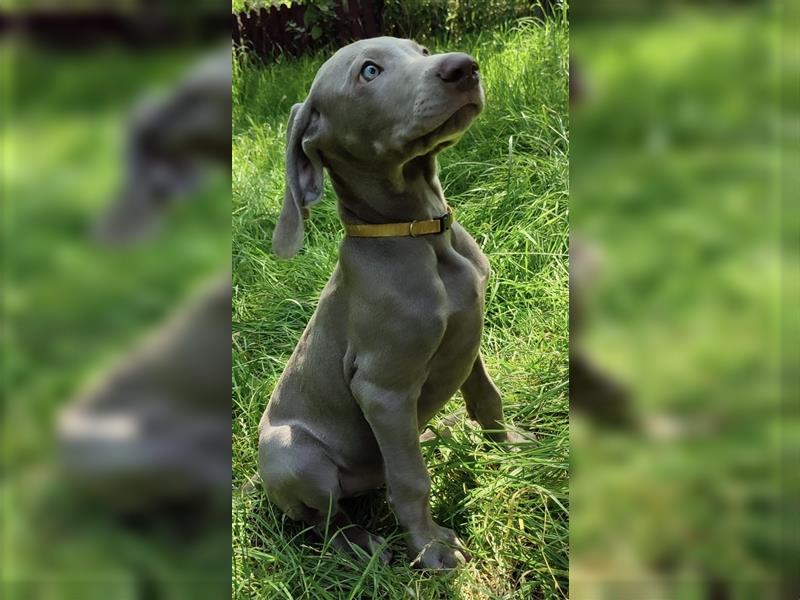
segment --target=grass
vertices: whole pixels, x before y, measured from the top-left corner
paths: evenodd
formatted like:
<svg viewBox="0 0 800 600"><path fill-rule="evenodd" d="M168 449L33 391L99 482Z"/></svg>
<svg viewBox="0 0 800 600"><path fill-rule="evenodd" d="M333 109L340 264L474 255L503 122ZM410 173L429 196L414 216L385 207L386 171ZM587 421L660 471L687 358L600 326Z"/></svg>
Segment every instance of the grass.
<svg viewBox="0 0 800 600"><path fill-rule="evenodd" d="M798 544L780 532L796 517L783 494L797 477L781 479L781 445L798 431L798 420L781 411L779 303L783 268L778 239L782 232L798 239L795 209L779 207L777 131L795 131L797 104L779 114L777 15L766 8L730 11L717 8L708 12L680 12L660 21L573 24L571 50L589 77L591 95L573 113L571 231L592 239L604 250L606 267L595 297L596 319L587 341L599 361L630 384L638 411L647 419L668 417L679 432L674 438L650 439L636 435L610 435L572 420L572 590L581 597L796 597L796 593L776 593L779 575L796 572ZM796 150L783 160L796 165Z"/></svg>
<svg viewBox="0 0 800 600"><path fill-rule="evenodd" d="M380 492L358 503L357 520L389 539L396 556L391 566L355 561L332 552L300 525L288 520L262 496L233 495L233 597L238 598L335 599L394 598L526 599L567 597L568 558L567 261L567 218L568 132L566 83L568 32L565 24L522 22L504 30L471 37L458 49L441 40L426 40L434 50L466 50L478 58L487 94L487 109L458 145L440 156L440 177L448 199L463 226L471 232L489 258L493 271L489 285L482 351L491 373L504 395L507 418L519 428L534 431L539 441L512 455L485 444L475 426L466 422L455 427L453 439L442 439L423 448L433 483L431 500L435 519L456 530L475 557L461 572L447 576L423 574L408 567L401 536ZM234 73L233 206L233 259L234 285L233 462L235 490L256 471L257 426L273 387L316 304L318 296L335 264L341 232L330 187L308 224L304 250L292 261L279 261L270 253L270 241L283 193L283 156L286 120L292 103L302 100L324 55L262 67L241 61ZM461 409L463 400L456 396L444 410L445 414Z"/></svg>

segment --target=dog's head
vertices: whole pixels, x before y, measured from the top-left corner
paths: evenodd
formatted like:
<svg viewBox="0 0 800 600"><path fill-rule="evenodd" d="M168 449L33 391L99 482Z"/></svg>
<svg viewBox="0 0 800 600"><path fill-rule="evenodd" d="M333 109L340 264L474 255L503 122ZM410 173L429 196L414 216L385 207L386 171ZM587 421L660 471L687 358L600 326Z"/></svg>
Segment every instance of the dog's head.
<svg viewBox="0 0 800 600"><path fill-rule="evenodd" d="M283 208L273 238L273 250L281 257L291 257L301 248L303 235L303 211L318 201L323 193L323 166L336 162L347 165L355 173L397 169L417 156L432 155L457 142L484 106L484 96L475 59L464 53L430 54L427 49L411 40L382 37L358 41L339 50L318 71L306 100L293 106L288 124L286 163L286 189Z"/></svg>

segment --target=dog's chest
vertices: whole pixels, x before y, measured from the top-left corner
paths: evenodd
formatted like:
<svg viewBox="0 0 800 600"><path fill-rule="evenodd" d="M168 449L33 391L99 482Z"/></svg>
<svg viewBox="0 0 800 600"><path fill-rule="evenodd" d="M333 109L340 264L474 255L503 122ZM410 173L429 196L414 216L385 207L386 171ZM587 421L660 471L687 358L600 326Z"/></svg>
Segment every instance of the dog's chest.
<svg viewBox="0 0 800 600"><path fill-rule="evenodd" d="M462 319L479 317L482 311L486 277L481 272L478 265L474 264L470 259L452 250L440 257L437 270L445 290L446 298L446 309L448 316L448 321L454 319L458 321Z"/></svg>
<svg viewBox="0 0 800 600"><path fill-rule="evenodd" d="M482 326L484 295L486 280L486 272L466 257L460 256L439 262L438 272L445 289L445 301L446 325L444 333L429 365L428 375L417 408L420 428L433 417L464 382L471 369L479 349Z"/></svg>
<svg viewBox="0 0 800 600"><path fill-rule="evenodd" d="M437 270L445 290L445 299L446 328L437 355L441 358L452 363L457 373L463 368L458 364L461 359L471 362L479 344L482 327L484 300L486 281L486 273L481 264L475 262L472 258L464 256L453 250L440 257Z"/></svg>

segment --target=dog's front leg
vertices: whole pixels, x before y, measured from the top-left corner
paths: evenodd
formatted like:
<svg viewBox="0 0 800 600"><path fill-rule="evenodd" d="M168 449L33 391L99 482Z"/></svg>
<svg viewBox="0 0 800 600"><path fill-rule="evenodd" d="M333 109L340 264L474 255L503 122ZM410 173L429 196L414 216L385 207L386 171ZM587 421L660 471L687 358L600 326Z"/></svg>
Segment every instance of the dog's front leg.
<svg viewBox="0 0 800 600"><path fill-rule="evenodd" d="M468 414L473 420L477 421L485 431L487 437L497 442L522 442L525 438L507 430L503 422L503 409L501 395L487 372L481 356L478 354L468 378L460 388L465 401Z"/></svg>
<svg viewBox="0 0 800 600"><path fill-rule="evenodd" d="M374 383L362 376L357 375L353 380L351 388L375 436L382 454L390 504L400 524L407 532L409 550L417 566L434 569L452 569L466 561L468 556L462 544L453 531L438 525L432 520L429 502L430 479L424 463L418 438L417 419L417 406L419 391L395 390Z"/></svg>

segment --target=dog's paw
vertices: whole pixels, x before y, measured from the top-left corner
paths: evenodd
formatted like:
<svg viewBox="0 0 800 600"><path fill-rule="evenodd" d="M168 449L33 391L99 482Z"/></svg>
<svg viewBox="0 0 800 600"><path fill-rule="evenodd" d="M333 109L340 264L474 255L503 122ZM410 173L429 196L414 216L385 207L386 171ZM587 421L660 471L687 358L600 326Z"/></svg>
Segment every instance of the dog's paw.
<svg viewBox="0 0 800 600"><path fill-rule="evenodd" d="M526 432L525 436L523 434L511 431L506 431L506 439L502 442L511 445L516 445L530 443L534 442L536 440L536 436L531 432Z"/></svg>
<svg viewBox="0 0 800 600"><path fill-rule="evenodd" d="M387 547L385 539L379 536L373 534L369 534L369 540L367 548L370 555L374 556L377 555L379 561L382 565L387 566L390 564L393 557L392 551Z"/></svg>
<svg viewBox="0 0 800 600"><path fill-rule="evenodd" d="M516 453L522 451L525 447L533 444L537 440L536 435L532 432L527 432L521 433L509 430L487 430L483 432L484 438L483 443L478 447L483 451L496 451Z"/></svg>
<svg viewBox="0 0 800 600"><path fill-rule="evenodd" d="M434 524L434 535L422 536L411 536L410 549L415 556L411 566L422 569L441 570L449 570L459 568L471 559L463 544L452 530Z"/></svg>
<svg viewBox="0 0 800 600"><path fill-rule="evenodd" d="M530 444L536 441L536 437L534 433L530 432L520 433L513 431L507 430L492 434L488 437L495 443L503 445L508 451L519 451L523 445Z"/></svg>

